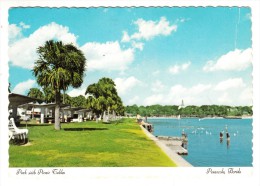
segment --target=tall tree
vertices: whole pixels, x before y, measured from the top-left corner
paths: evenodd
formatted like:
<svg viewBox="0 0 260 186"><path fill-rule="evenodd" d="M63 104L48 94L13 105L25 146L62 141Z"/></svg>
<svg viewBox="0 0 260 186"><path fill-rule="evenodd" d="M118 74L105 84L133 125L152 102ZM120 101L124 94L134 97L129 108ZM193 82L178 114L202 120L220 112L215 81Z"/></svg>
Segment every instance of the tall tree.
<svg viewBox="0 0 260 186"><path fill-rule="evenodd" d="M121 99L118 95L114 81L112 79L103 77L97 82L99 83L95 83L88 86L86 90L85 95L90 95L87 99L87 104L90 108L94 110L95 113L99 115L103 113L105 111L114 111L118 114L123 114L124 110L123 104Z"/></svg>
<svg viewBox="0 0 260 186"><path fill-rule="evenodd" d="M63 104L70 104L70 106L72 101L72 97L71 97L67 94L62 94L61 97L62 95Z"/></svg>
<svg viewBox="0 0 260 186"><path fill-rule="evenodd" d="M44 45L37 48L38 59L35 63L35 65L33 68L33 73L37 79L37 83L44 88L49 87L55 92L55 104L56 102L55 111L55 129L60 131L61 127L59 117L60 113L61 95L61 90L67 90L69 86L76 88L80 87L82 83L86 64L86 59L82 52L73 45L71 44L64 44L60 41L56 41L50 40L45 43Z"/></svg>
<svg viewBox="0 0 260 186"><path fill-rule="evenodd" d="M45 86L47 87L43 87L43 90L45 98L45 102L47 103L51 103L55 102L55 90L53 90L51 86Z"/></svg>
<svg viewBox="0 0 260 186"><path fill-rule="evenodd" d="M29 92L28 92L27 96L38 99L44 100L45 98L45 97L42 91L38 88L30 88Z"/></svg>
<svg viewBox="0 0 260 186"><path fill-rule="evenodd" d="M81 107L85 108L86 106L86 98L82 95L78 95L80 96L72 97L71 98L71 103L70 101L71 106L76 107Z"/></svg>

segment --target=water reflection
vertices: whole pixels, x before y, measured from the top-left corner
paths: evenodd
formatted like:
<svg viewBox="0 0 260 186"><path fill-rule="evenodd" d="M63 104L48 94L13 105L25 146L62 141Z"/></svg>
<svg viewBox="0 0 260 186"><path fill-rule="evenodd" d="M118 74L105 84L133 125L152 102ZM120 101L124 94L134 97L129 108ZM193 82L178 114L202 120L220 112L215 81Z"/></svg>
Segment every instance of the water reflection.
<svg viewBox="0 0 260 186"><path fill-rule="evenodd" d="M228 138L227 141L227 149L229 149L230 145L230 138Z"/></svg>

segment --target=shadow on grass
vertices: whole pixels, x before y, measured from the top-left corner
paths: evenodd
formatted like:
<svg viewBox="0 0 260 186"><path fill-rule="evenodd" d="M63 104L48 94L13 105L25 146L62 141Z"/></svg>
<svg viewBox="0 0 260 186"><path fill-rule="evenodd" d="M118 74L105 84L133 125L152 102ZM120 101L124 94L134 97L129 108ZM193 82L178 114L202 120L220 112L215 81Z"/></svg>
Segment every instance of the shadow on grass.
<svg viewBox="0 0 260 186"><path fill-rule="evenodd" d="M108 128L64 128L65 131L87 131L102 130L108 130Z"/></svg>
<svg viewBox="0 0 260 186"><path fill-rule="evenodd" d="M43 126L50 126L53 124L19 124L18 128L19 127L29 127L40 126L38 127Z"/></svg>

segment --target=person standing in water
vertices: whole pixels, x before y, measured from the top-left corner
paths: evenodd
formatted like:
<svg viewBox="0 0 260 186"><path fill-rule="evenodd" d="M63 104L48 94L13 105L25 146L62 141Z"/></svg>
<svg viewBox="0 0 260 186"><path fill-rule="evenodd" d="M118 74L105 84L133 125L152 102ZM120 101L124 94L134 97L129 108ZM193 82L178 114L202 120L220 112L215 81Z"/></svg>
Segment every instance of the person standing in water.
<svg viewBox="0 0 260 186"><path fill-rule="evenodd" d="M230 144L230 136L228 132L227 134L227 148L229 148Z"/></svg>
<svg viewBox="0 0 260 186"><path fill-rule="evenodd" d="M230 140L230 136L228 132L227 131L226 136L227 140Z"/></svg>
<svg viewBox="0 0 260 186"><path fill-rule="evenodd" d="M227 144L227 148L229 148L230 144L230 134L228 133L227 124L226 127L226 134Z"/></svg>
<svg viewBox="0 0 260 186"><path fill-rule="evenodd" d="M230 136L228 132L227 125L226 126L226 136L227 140L230 140Z"/></svg>

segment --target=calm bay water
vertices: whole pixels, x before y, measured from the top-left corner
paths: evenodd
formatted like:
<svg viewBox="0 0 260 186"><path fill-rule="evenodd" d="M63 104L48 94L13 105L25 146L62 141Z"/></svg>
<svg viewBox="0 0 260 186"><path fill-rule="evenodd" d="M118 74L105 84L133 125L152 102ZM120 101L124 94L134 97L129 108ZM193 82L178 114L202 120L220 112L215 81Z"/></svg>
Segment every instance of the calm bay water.
<svg viewBox="0 0 260 186"><path fill-rule="evenodd" d="M149 118L148 121L149 123L153 124L154 130L153 134L156 136L181 136L182 131L188 134L188 156L181 156L185 159L195 167L252 167L252 135L252 119L204 119L200 120L196 118L197 119L185 119L155 118ZM221 131L225 131L226 125L230 136L230 143L227 142L224 132L224 137L222 142L220 142L219 134Z"/></svg>

